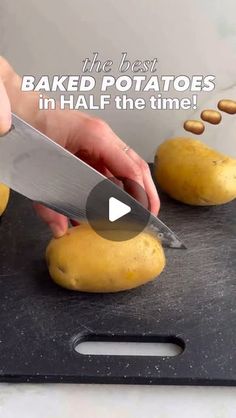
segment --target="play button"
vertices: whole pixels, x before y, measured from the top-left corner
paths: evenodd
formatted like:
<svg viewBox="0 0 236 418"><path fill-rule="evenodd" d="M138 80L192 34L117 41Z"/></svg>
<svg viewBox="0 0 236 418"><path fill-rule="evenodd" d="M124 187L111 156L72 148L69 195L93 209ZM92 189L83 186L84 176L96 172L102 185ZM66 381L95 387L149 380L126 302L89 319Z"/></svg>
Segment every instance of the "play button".
<svg viewBox="0 0 236 418"><path fill-rule="evenodd" d="M91 227L102 237L114 241L122 241L130 239L139 234L147 226L150 216L148 209L149 205L148 199L146 193L142 187L134 181L126 179L122 179L122 183L121 180L118 188L117 183L117 179L112 178L103 180L94 187L87 200L86 209L86 217Z"/></svg>
<svg viewBox="0 0 236 418"><path fill-rule="evenodd" d="M131 212L131 207L127 205L119 200L113 197L109 198L109 221L112 222L116 221L122 217L130 212Z"/></svg>

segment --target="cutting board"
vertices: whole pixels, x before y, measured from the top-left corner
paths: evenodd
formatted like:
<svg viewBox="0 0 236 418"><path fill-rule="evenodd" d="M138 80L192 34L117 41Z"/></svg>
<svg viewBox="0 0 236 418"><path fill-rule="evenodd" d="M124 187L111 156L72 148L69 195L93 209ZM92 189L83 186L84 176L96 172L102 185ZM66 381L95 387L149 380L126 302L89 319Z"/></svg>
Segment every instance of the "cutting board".
<svg viewBox="0 0 236 418"><path fill-rule="evenodd" d="M15 382L70 382L148 384L235 385L236 379L236 202L218 207L195 208L175 202L163 195L160 217L184 240L188 250L166 250L167 266L160 278L135 290L114 294L87 294L65 290L51 282L44 259L45 248L50 238L49 230L35 214L30 201L12 192L9 208L0 224L0 381ZM175 357L95 355L83 355L75 351L75 343L86 339L114 341L139 341L143 342L178 341L185 347L183 353Z"/></svg>

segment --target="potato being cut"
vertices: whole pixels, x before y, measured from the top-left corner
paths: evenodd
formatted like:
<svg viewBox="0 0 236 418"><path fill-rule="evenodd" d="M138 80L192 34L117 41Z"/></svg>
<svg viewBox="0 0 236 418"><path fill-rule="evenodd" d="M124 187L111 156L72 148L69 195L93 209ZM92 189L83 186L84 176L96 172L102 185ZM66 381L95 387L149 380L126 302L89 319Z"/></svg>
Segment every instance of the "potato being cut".
<svg viewBox="0 0 236 418"><path fill-rule="evenodd" d="M155 237L145 232L141 233L135 237L125 241L114 241L105 239L100 236L87 224L83 224L69 229L67 234L60 238L51 240L46 250L46 258L50 274L53 280L58 284L66 288L86 292L116 292L134 288L154 279L161 273L165 265L165 257L164 252L160 243Z"/></svg>
<svg viewBox="0 0 236 418"><path fill-rule="evenodd" d="M8 187L3 184L0 184L0 217L3 214L7 206L9 200L10 190Z"/></svg>
<svg viewBox="0 0 236 418"><path fill-rule="evenodd" d="M201 141L189 138L180 137L167 140L160 145L156 152L154 172L156 180L162 189L171 197L186 204L203 206L224 204L233 200L236 196L236 160L218 152L210 148Z"/></svg>

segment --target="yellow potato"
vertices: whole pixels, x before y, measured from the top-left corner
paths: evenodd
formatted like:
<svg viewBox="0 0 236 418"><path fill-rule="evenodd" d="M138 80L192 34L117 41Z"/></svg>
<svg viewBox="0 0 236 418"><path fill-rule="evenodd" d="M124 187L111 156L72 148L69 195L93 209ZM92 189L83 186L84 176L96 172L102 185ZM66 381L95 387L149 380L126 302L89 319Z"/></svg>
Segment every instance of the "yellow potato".
<svg viewBox="0 0 236 418"><path fill-rule="evenodd" d="M3 214L7 206L9 200L10 190L8 187L3 184L0 184L0 217Z"/></svg>
<svg viewBox="0 0 236 418"><path fill-rule="evenodd" d="M176 200L192 205L199 205L203 206L224 204L232 200L236 197L236 160L218 152L210 148L200 141L189 138L180 137L167 140L160 145L156 153L154 171L157 182L164 191Z"/></svg>
<svg viewBox="0 0 236 418"><path fill-rule="evenodd" d="M164 252L160 243L157 239L148 233L144 232L129 240L125 241L111 241L100 237L88 224L84 224L70 229L66 235L58 239L52 239L46 250L46 258L50 274L53 280L58 284L66 288L76 290L87 292L116 292L134 288L154 279L161 273L165 265L165 257Z"/></svg>

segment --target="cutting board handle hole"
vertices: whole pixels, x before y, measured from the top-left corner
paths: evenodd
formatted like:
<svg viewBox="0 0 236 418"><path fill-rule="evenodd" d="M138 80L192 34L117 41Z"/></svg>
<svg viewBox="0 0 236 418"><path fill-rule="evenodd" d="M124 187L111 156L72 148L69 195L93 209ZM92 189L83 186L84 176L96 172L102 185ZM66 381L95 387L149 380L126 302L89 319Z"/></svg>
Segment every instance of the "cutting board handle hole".
<svg viewBox="0 0 236 418"><path fill-rule="evenodd" d="M106 336L90 335L79 341L77 340L74 345L74 350L78 353L84 355L110 355L114 356L118 355L129 356L147 356L170 357L174 357L180 355L184 350L184 342L180 339L176 337L153 337L148 336L128 337L122 338L122 336L114 336L110 337Z"/></svg>

